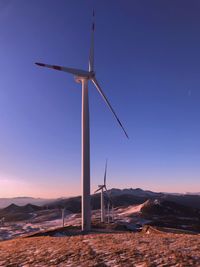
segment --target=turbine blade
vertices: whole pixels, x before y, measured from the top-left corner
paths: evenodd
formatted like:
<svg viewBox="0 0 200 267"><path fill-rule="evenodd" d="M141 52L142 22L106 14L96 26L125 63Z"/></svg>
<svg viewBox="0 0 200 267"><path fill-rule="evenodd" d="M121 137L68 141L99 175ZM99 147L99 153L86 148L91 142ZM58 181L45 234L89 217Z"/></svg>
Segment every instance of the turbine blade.
<svg viewBox="0 0 200 267"><path fill-rule="evenodd" d="M128 135L119 119L116 114L114 110L108 100L101 88L97 81L95 77L91 79L98 91L108 106L113 114L117 120L118 123L124 132L127 138L129 138Z"/></svg>
<svg viewBox="0 0 200 267"><path fill-rule="evenodd" d="M93 11L93 19L91 33L91 41L90 46L89 61L89 72L94 71L94 35L95 25L94 18L95 14L94 13L94 9Z"/></svg>
<svg viewBox="0 0 200 267"><path fill-rule="evenodd" d="M106 161L105 169L104 176L104 186L106 189L106 185L107 171L107 159Z"/></svg>
<svg viewBox="0 0 200 267"><path fill-rule="evenodd" d="M101 187L99 188L95 191L93 192L95 193L101 190L103 188Z"/></svg>
<svg viewBox="0 0 200 267"><path fill-rule="evenodd" d="M106 186L104 187L108 197L110 199L108 191Z"/></svg>
<svg viewBox="0 0 200 267"><path fill-rule="evenodd" d="M89 72L87 71L82 70L78 69L71 68L65 67L54 65L52 65L41 63L36 62L35 64L41 67L44 67L60 71L66 72L71 74L80 76L87 77L89 76Z"/></svg>
<svg viewBox="0 0 200 267"><path fill-rule="evenodd" d="M113 201L111 196L111 192L108 191L106 186L105 185L105 189L109 200L112 205L113 203Z"/></svg>
<svg viewBox="0 0 200 267"><path fill-rule="evenodd" d="M104 187L108 195L110 196L110 193L108 191L106 186Z"/></svg>

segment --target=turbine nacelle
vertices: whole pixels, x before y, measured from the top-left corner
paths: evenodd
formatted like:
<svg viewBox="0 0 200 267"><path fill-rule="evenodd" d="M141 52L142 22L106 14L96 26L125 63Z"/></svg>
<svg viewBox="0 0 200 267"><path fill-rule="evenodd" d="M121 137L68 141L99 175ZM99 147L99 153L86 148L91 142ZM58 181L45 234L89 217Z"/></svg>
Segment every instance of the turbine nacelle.
<svg viewBox="0 0 200 267"><path fill-rule="evenodd" d="M84 74L86 75L81 74L79 75L75 75L74 78L77 83L81 83L82 81L86 79L86 80L90 80L94 78L95 76L95 72L93 71L89 71Z"/></svg>

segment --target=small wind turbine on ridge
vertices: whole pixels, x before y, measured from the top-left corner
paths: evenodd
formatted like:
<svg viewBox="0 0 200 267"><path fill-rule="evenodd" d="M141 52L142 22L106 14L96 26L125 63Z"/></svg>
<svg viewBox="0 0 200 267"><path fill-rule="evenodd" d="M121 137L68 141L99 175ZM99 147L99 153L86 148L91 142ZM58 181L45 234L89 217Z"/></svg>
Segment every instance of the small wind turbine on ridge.
<svg viewBox="0 0 200 267"><path fill-rule="evenodd" d="M52 69L69 73L75 75L75 81L82 84L82 144L82 169L81 173L82 191L82 231L89 231L91 228L91 215L90 192L90 138L89 115L89 110L88 87L88 81L92 81L97 90L113 114L128 139L128 136L123 126L111 105L101 88L96 78L96 75L94 69L94 32L95 28L94 19L94 10L93 13L93 18L91 38L91 42L89 58L89 71L85 70L59 66L57 65L52 65L41 63L35 63L36 65Z"/></svg>
<svg viewBox="0 0 200 267"><path fill-rule="evenodd" d="M100 191L101 191L101 222L105 222L105 211L104 196L104 188L106 192L107 191L106 184L107 167L107 160L106 162L105 168L104 179L104 184L102 185L98 185L98 189L93 193L96 193Z"/></svg>

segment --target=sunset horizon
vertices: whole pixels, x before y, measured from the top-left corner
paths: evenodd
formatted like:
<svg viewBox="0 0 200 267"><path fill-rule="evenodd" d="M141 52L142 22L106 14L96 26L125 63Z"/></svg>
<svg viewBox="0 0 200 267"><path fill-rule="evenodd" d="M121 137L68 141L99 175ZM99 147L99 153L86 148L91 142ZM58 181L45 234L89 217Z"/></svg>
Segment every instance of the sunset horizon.
<svg viewBox="0 0 200 267"><path fill-rule="evenodd" d="M125 0L75 0L46 0L40 1L28 0L0 0L0 183L0 266L21 266L116 267L122 266L149 267L178 266L199 267L200 259L200 111L200 2L195 0L145 0L141 1Z"/></svg>

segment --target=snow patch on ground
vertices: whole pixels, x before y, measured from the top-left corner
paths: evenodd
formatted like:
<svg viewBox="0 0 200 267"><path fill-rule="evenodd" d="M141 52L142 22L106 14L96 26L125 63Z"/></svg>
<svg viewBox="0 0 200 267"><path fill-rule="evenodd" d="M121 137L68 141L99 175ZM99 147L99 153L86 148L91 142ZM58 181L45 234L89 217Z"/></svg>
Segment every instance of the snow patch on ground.
<svg viewBox="0 0 200 267"><path fill-rule="evenodd" d="M128 208L123 211L124 212L119 213L119 216L130 215L134 213L139 213L141 212L141 208L145 205L143 204L139 204L141 205L136 205L132 206L134 205L128 207Z"/></svg>
<svg viewBox="0 0 200 267"><path fill-rule="evenodd" d="M8 222L3 226L0 227L0 241L7 240L21 235L28 234L40 231L54 229L58 227L62 227L62 219L54 219L56 220L44 221L39 223L34 221L30 222L22 221L24 222L8 223ZM65 226L71 225L78 226L82 223L81 222L80 214L70 214L65 216Z"/></svg>

